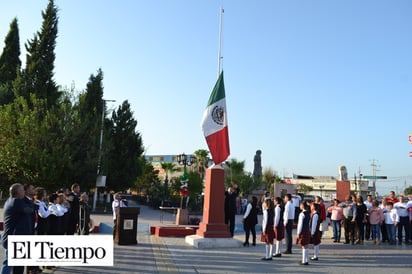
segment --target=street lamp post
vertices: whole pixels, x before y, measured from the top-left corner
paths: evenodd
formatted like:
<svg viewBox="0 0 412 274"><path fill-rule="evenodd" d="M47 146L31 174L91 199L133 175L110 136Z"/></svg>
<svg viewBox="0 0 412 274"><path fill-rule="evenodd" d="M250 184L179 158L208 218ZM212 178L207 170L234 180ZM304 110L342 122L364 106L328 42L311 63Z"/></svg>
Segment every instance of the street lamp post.
<svg viewBox="0 0 412 274"><path fill-rule="evenodd" d="M323 198L322 193L322 191L324 187L324 185L319 185L320 190L320 194L321 198Z"/></svg>
<svg viewBox="0 0 412 274"><path fill-rule="evenodd" d="M176 156L177 160L178 163L184 167L183 172L183 176L186 180L187 178L187 170L186 166L190 166L194 163L196 159L195 157L190 155L188 156L184 153Z"/></svg>
<svg viewBox="0 0 412 274"><path fill-rule="evenodd" d="M96 188L94 193L93 204L93 209L91 210L95 211L96 209L97 198L98 186L103 180L102 178L101 171L102 154L103 154L102 150L103 146L103 140L104 126L105 112L106 102L117 102L114 100L108 100L102 99L102 105L101 124L100 134L99 145L98 161L97 166L97 171Z"/></svg>

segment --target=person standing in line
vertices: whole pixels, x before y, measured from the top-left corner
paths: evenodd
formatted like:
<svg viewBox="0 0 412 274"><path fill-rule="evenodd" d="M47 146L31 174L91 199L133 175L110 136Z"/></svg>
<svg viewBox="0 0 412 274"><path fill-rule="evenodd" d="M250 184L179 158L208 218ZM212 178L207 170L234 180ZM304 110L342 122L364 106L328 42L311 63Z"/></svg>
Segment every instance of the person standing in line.
<svg viewBox="0 0 412 274"><path fill-rule="evenodd" d="M120 212L120 208L125 207L126 207L125 203L122 201L120 193L115 193L113 196L114 199L112 203L113 221L114 221L113 230L113 239L115 239L117 231L117 220L119 216Z"/></svg>
<svg viewBox="0 0 412 274"><path fill-rule="evenodd" d="M409 219L410 229L409 235L410 239L409 238L410 245L412 242L412 200L410 197L409 200L407 204L408 211L409 215Z"/></svg>
<svg viewBox="0 0 412 274"><path fill-rule="evenodd" d="M384 218L382 223L381 226L382 241L380 242L389 242L388 234L386 229L385 218ZM381 204L378 206L381 208L382 212L382 214L384 214L389 211L388 210L386 199L382 199Z"/></svg>
<svg viewBox="0 0 412 274"><path fill-rule="evenodd" d="M60 207L64 208L61 210L66 213L62 216L62 221L63 229L60 230L60 234L64 235L65 234L67 229L66 229L69 223L70 219L70 204L67 200L67 199L66 195L62 192L58 191L60 192L57 192L58 196L58 201L59 207Z"/></svg>
<svg viewBox="0 0 412 274"><path fill-rule="evenodd" d="M358 196L357 198L356 196L356 212L357 212L355 220L356 220L357 234L357 239L356 243L361 245L364 244L365 233L364 235L365 230L364 229L367 217L367 209L365 204L364 204L362 196Z"/></svg>
<svg viewBox="0 0 412 274"><path fill-rule="evenodd" d="M64 229L63 224L64 219L63 217L66 212L66 208L62 206L59 202L59 195L56 193L54 193L50 195L49 200L49 205L48 209L50 212L50 234L53 235L64 235L65 227Z"/></svg>
<svg viewBox="0 0 412 274"><path fill-rule="evenodd" d="M88 197L87 193L82 193L80 196L80 203L79 230L79 234L82 235L89 235L90 214L91 210L90 206L88 203Z"/></svg>
<svg viewBox="0 0 412 274"><path fill-rule="evenodd" d="M310 226L311 235L311 239L310 243L313 244L314 248L314 256L309 259L316 262L319 258L319 246L321 242L321 232L319 228L321 223L320 213L321 207L320 209L320 204L316 203L313 203L311 207Z"/></svg>
<svg viewBox="0 0 412 274"><path fill-rule="evenodd" d="M258 214L263 214L263 205L266 199L267 198L271 198L271 196L269 191L266 191L265 194L264 194L261 196L259 201L258 202L258 210L259 210Z"/></svg>
<svg viewBox="0 0 412 274"><path fill-rule="evenodd" d="M31 184L26 184L24 185L25 195L23 199L23 200L26 204L27 207L31 207L33 209L33 213L32 215L28 215L28 222L30 225L30 235L34 235L38 224L38 208L39 208L35 203L34 199L35 191L35 187ZM42 273L41 269L37 266L27 266L27 273L29 274L33 274ZM15 267L14 272L18 272L19 270L17 269L22 269L25 267L20 266L19 267Z"/></svg>
<svg viewBox="0 0 412 274"><path fill-rule="evenodd" d="M366 219L365 228L365 239L367 240L371 240L371 226L369 216L369 214ZM367 195L367 198L365 202L364 200L364 203L368 212L369 212L369 209L372 208L373 203L372 205L373 198L372 200L372 195Z"/></svg>
<svg viewBox="0 0 412 274"><path fill-rule="evenodd" d="M71 191L67 198L67 199L70 204L70 212L66 234L69 235L73 235L77 230L77 228L79 220L79 198L80 188L79 184L75 183L71 186Z"/></svg>
<svg viewBox="0 0 412 274"><path fill-rule="evenodd" d="M274 213L274 222L275 242L275 252L273 256L274 257L281 257L281 250L283 249L282 242L284 238L284 234L285 230L283 220L283 209L282 200L280 197L276 197L274 201L275 208Z"/></svg>
<svg viewBox="0 0 412 274"><path fill-rule="evenodd" d="M38 186L35 190L35 202L38 208L38 223L36 231L37 236L38 235L46 235L50 234L50 219L49 217L51 213L48 209L47 200L47 193L45 189Z"/></svg>
<svg viewBox="0 0 412 274"><path fill-rule="evenodd" d="M316 195L314 203L319 204L319 210L318 212L320 220L321 226L320 231L321 238L323 234L323 232L328 231L328 226L329 224L327 220L326 208L322 198L323 197L317 196Z"/></svg>
<svg viewBox="0 0 412 274"><path fill-rule="evenodd" d="M284 221L285 230L286 238L286 251L282 253L284 254L292 254L292 234L294 218L295 209L293 203L291 199L291 194L286 194L284 199L285 201Z"/></svg>
<svg viewBox="0 0 412 274"><path fill-rule="evenodd" d="M332 225L333 229L333 242L336 243L340 243L341 235L341 227L343 214L343 210L339 205L339 200L334 198L333 202L333 206L329 207L328 210L331 214Z"/></svg>
<svg viewBox="0 0 412 274"><path fill-rule="evenodd" d="M247 203L246 211L243 217L243 221L245 233L245 241L242 246L249 246L249 240L250 232L252 232L252 241L253 239L252 245L255 246L256 244L256 231L255 227L258 222L257 213L258 213L257 204L258 200L256 196L252 196L248 204Z"/></svg>
<svg viewBox="0 0 412 274"><path fill-rule="evenodd" d="M398 235L398 243L402 245L403 233L403 229L405 232L405 244L409 244L410 232L410 227L409 229L410 224L409 219L408 205L403 196L400 196L398 202L394 204L394 208L395 208L399 217L399 221L397 229Z"/></svg>
<svg viewBox="0 0 412 274"><path fill-rule="evenodd" d="M31 184L26 184L24 185L25 195L23 199L23 200L26 204L26 206L30 207L34 210L32 215L28 215L29 220L28 221L30 225L30 235L33 235L36 227L37 225L37 205L35 205L34 199L35 189L33 185Z"/></svg>
<svg viewBox="0 0 412 274"><path fill-rule="evenodd" d="M310 223L310 212L309 214L310 206L304 201L302 201L300 205L301 212L299 215L297 229L297 238L296 243L301 245L302 251L302 258L301 262L298 263L301 265L309 265L308 261L309 253L309 249L307 248L311 238Z"/></svg>
<svg viewBox="0 0 412 274"><path fill-rule="evenodd" d="M273 247L274 233L273 223L274 219L274 206L271 200L267 198L263 204L263 211L262 230L262 234L261 241L265 243L265 248L266 250L265 257L262 258L262 260L272 260Z"/></svg>
<svg viewBox="0 0 412 274"><path fill-rule="evenodd" d="M300 194L299 195L297 190L296 188L295 192L296 193L291 196L292 197L292 201L295 209L294 218L294 223L297 224L298 220L298 216L300 212L300 204L302 200L302 198Z"/></svg>
<svg viewBox="0 0 412 274"><path fill-rule="evenodd" d="M370 226L371 226L371 231L372 239L374 242L374 244L376 244L380 245L381 239L381 223L383 222L384 218L382 211L382 210L379 206L379 205L378 201L374 200L372 200L372 207L368 210Z"/></svg>
<svg viewBox="0 0 412 274"><path fill-rule="evenodd" d="M5 251L1 271L2 274L10 274L14 269L14 273L23 273L25 269L17 268L13 269L13 267L8 265L8 235L31 235L31 226L29 222L29 216L32 216L34 213L33 207L27 205L23 200L25 193L23 185L17 183L12 185L9 189L10 196L6 201L3 208L4 220L3 228L3 232L1 236L2 242L3 247Z"/></svg>
<svg viewBox="0 0 412 274"><path fill-rule="evenodd" d="M235 221L236 209L237 211L236 204L236 199L239 193L239 190L236 183L232 184L234 185L230 185L225 193L225 199L224 204L225 224L228 225L229 231L232 237L234 236Z"/></svg>
<svg viewBox="0 0 412 274"><path fill-rule="evenodd" d="M385 198L386 202L392 202L393 205L398 202L400 201L397 199L394 191L390 191L389 194L389 196Z"/></svg>
<svg viewBox="0 0 412 274"><path fill-rule="evenodd" d="M351 196L347 196L345 199L345 203L341 204L341 206L343 209L344 222L345 238L345 242L343 243L347 244L351 243L353 246L355 243L355 230L356 210L356 204L352 202Z"/></svg>
<svg viewBox="0 0 412 274"><path fill-rule="evenodd" d="M395 228L396 228L399 221L399 217L397 213L396 209L393 208L393 203L391 202L387 202L387 205L388 209L386 213L384 213L386 228L390 245L395 245L396 243L396 233Z"/></svg>

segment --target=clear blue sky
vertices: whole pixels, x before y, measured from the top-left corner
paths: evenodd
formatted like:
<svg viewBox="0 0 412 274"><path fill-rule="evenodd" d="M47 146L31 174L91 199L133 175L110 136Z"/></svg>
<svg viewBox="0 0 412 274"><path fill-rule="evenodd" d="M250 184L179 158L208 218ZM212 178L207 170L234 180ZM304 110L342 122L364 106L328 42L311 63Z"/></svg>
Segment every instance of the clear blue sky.
<svg viewBox="0 0 412 274"><path fill-rule="evenodd" d="M412 159L407 155L412 149L407 137L412 131L411 119L412 87L412 1L349 0L345 1L195 1L147 0L99 1L61 0L55 2L59 8L59 36L57 40L55 78L58 84L69 87L74 83L77 91L84 90L89 77L100 68L104 71L104 98L117 100L108 107L115 108L125 100L129 100L142 135L147 154L179 154L207 148L200 126L202 115L217 77L219 18L219 7L224 6L222 51L232 158L245 162L247 171L253 170L253 157L257 149L262 149L262 165L276 170L280 175L290 176L294 174L338 176L338 165L346 165L351 178L360 169L364 175L372 175L371 163L375 158L380 170L377 175L388 175L388 180L377 181L378 191L383 194L412 184ZM25 58L24 45L42 25L41 11L46 8L48 1L14 0L1 3L0 39L4 40L13 17L18 17L23 62Z"/></svg>

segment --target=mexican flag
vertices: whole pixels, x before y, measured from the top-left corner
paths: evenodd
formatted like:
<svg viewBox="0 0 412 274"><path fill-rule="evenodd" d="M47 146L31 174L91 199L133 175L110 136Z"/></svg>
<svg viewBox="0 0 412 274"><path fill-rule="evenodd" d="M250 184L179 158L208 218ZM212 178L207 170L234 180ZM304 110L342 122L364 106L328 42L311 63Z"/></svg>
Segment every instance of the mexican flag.
<svg viewBox="0 0 412 274"><path fill-rule="evenodd" d="M222 71L215 85L208 102L206 109L205 109L201 125L207 143L213 160L216 165L221 163L227 159L230 154L228 130L226 104L224 84L223 75L223 71Z"/></svg>

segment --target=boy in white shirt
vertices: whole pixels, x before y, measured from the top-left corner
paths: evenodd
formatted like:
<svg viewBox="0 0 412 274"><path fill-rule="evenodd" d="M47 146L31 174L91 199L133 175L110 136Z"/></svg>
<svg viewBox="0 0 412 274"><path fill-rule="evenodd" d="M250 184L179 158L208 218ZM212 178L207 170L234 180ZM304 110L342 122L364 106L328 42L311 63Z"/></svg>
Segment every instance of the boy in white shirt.
<svg viewBox="0 0 412 274"><path fill-rule="evenodd" d="M397 213L397 210L393 208L393 203L391 202L387 202L388 211L384 213L385 222L390 245L394 245L396 244L396 240L395 236L396 236L395 228L397 225L399 221L399 217Z"/></svg>

